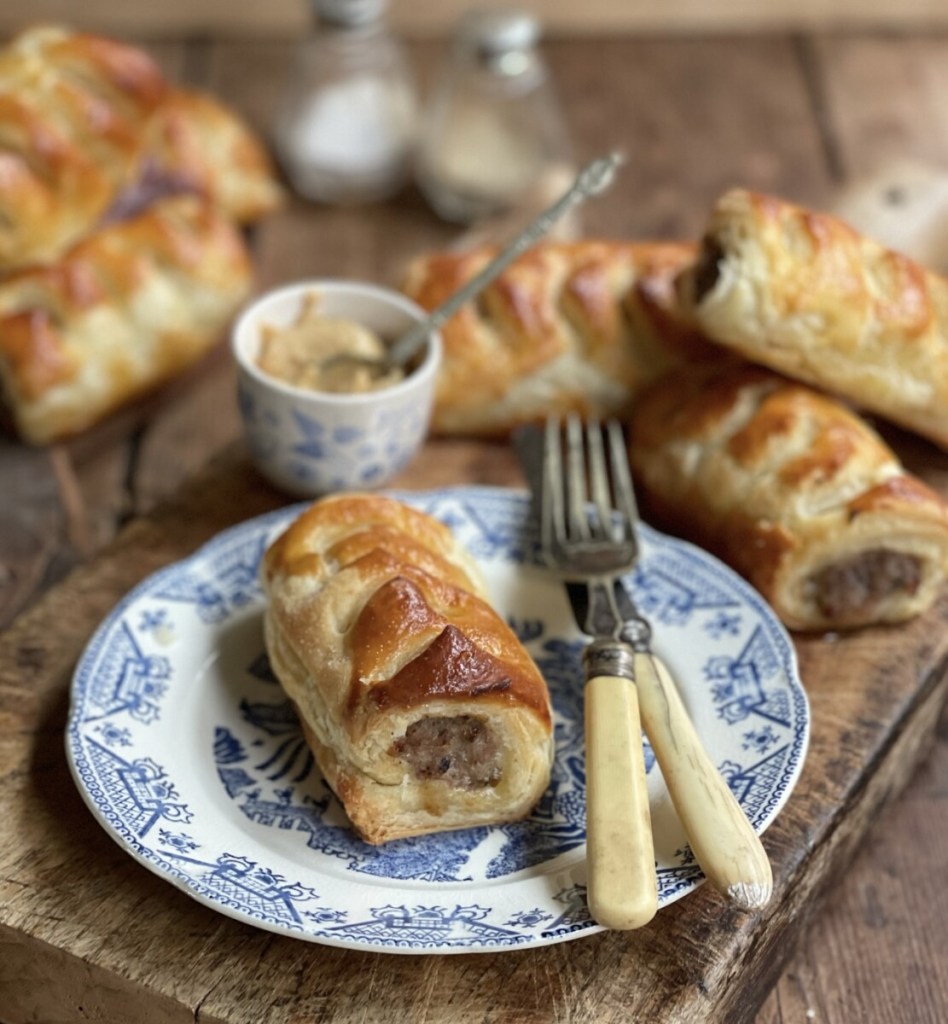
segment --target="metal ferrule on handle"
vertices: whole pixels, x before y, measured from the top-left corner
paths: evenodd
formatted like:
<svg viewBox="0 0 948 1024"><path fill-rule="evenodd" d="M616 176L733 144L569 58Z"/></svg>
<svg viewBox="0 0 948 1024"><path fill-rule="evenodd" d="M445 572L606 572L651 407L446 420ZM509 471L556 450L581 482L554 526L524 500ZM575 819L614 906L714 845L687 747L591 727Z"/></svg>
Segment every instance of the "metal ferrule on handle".
<svg viewBox="0 0 948 1024"><path fill-rule="evenodd" d="M583 651L583 660L587 680L604 675L615 676L634 681L635 677L635 650L625 642L608 639L597 639L588 645Z"/></svg>

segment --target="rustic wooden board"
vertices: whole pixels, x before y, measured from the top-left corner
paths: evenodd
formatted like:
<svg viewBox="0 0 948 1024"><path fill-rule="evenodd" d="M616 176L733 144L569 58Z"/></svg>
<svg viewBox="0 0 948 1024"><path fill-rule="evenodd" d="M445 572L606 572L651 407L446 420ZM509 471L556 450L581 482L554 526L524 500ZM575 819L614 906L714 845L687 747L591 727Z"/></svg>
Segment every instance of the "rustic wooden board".
<svg viewBox="0 0 948 1024"><path fill-rule="evenodd" d="M757 1024L798 1024L809 1010L817 1021L941 1022L948 1004L948 951L932 938L945 918L944 894L948 891L948 814L948 791L943 783L948 771L948 717L944 717L933 759L923 767L907 793L872 827L862 852L845 871L845 882L836 890L763 1007ZM925 37L825 36L801 42L808 68L815 112L825 134L830 162L845 194L849 181L883 173L891 161L913 160L943 171L948 167L948 134L931 126L944 123L948 78L948 40L942 34ZM896 431L886 432L910 468L923 473L944 491L948 485L948 458Z"/></svg>
<svg viewBox="0 0 948 1024"><path fill-rule="evenodd" d="M902 0L897 5L888 0L771 0L765 4L754 0L668 0L660 5L641 0L586 0L580 5L571 0L525 0L518 5L535 11L552 32L583 36L641 31L701 32L783 30L822 26L897 27L945 24L946 10L934 0ZM307 30L310 23L307 5L298 0L270 0L266 4L253 0L164 0L163 4L109 0L84 0L81 11L84 23L99 30L160 35L201 32L247 36L270 34L292 37ZM470 0L396 0L390 5L392 20L399 29L415 35L442 35L450 31L461 14L471 6ZM75 0L6 0L0 12L0 30L9 30L33 20L76 20Z"/></svg>
<svg viewBox="0 0 948 1024"><path fill-rule="evenodd" d="M948 955L942 945L934 948L927 941L944 919L944 895L948 890L948 859L945 855L945 805L948 800L948 721L943 714L934 753L891 807L871 826L859 855L844 870L845 880L830 895L759 1014L757 1024L793 1024L806 1020L807 1010L817 1021L934 1022L943 1021L948 1000Z"/></svg>
<svg viewBox="0 0 948 1024"><path fill-rule="evenodd" d="M762 915L740 915L705 887L662 912L650 926L636 933L608 933L545 949L455 957L392 956L322 948L255 930L204 908L137 865L107 837L86 810L68 775L62 740L70 672L91 631L118 598L143 575L182 556L230 523L273 507L284 500L263 484L237 448L185 488L181 497L132 524L115 545L51 591L0 640L0 688L4 725L0 759L0 819L9 824L0 855L0 926L7 930L8 956L0 958L0 984L8 1021L63 1019L65 1009L107 1022L127 1020L130 1005L139 1020L206 1020L231 1024L313 1018L337 1024L412 1019L443 1022L656 1021L750 1021L779 974L809 911L854 850L882 803L901 788L928 747L948 684L948 599L905 628L867 631L847 637L800 637L797 650L814 711L811 749L798 789L764 839L775 868L775 901ZM424 487L450 479L517 484L520 476L507 447L443 442L431 445L398 483Z"/></svg>
<svg viewBox="0 0 948 1024"><path fill-rule="evenodd" d="M902 632L874 631L834 644L813 637L799 642L818 729L800 788L764 841L778 865L778 904L761 920L724 916L711 892L692 895L638 936L609 936L501 957L405 958L342 953L271 937L208 912L124 856L90 818L66 773L61 744L69 676L86 637L117 597L143 574L183 554L220 527L280 502L235 454L154 518L134 525L114 548L47 596L0 641L0 810L6 834L0 841L0 1021L192 1021L389 1020L397 1014L433 1021L751 1020L838 867L849 874L851 854L880 807L924 755L943 693L943 606ZM604 40L550 43L549 54L581 157L621 140L631 158L624 187L587 210L587 230L630 237L693 235L718 188L738 181L816 204L831 196L838 181L901 146L940 159L945 137L933 131L946 41L869 39ZM0 441L2 620L103 545L129 516L149 510L238 428L226 360L219 354L180 385L75 442L42 452ZM930 766L898 814L933 850L922 858L887 829L883 857L860 869L819 924L817 953L806 946L760 1015L760 1024L797 1024L810 1009L822 1020L936 1021L945 1002L948 969L924 950L929 975L910 974L915 921L935 914L948 882L936 819L924 816L945 793ZM296 203L257 232L260 285L328 271L394 281L405 258L451 237L411 190L396 203L365 211L332 211ZM221 91L265 130L288 59L284 43L252 41L156 47L168 71ZM419 487L470 481L516 484L518 474L506 448L460 444L434 446L404 480ZM948 458L893 432L893 439L908 463L948 494ZM415 49L422 81L429 81L442 50L429 43ZM871 1001L888 971L883 1000Z"/></svg>

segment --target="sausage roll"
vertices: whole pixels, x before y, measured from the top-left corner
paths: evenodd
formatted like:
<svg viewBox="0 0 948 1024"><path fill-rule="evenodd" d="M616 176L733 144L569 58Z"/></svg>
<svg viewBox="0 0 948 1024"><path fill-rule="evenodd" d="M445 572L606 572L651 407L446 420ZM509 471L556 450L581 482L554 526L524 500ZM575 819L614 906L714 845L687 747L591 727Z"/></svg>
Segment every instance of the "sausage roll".
<svg viewBox="0 0 948 1024"><path fill-rule="evenodd" d="M266 645L274 671L295 706L316 761L362 838L375 844L403 837L513 820L526 816L548 785L552 756L551 708L545 682L524 647L488 603L479 571L445 525L393 499L376 495L350 494L323 499L309 508L266 551L261 572L268 598L265 622Z"/></svg>
<svg viewBox="0 0 948 1024"><path fill-rule="evenodd" d="M0 268L54 260L79 239L105 214L116 195L134 179L143 151L146 125L167 94L167 84L157 65L142 51L123 43L59 27L45 26L24 30L0 52Z"/></svg>
<svg viewBox="0 0 948 1024"><path fill-rule="evenodd" d="M904 256L863 237L840 220L764 195L734 189L720 198L713 209L697 261L679 279L680 300L707 335L751 360L832 393L948 447L948 280L925 270Z"/></svg>
<svg viewBox="0 0 948 1024"><path fill-rule="evenodd" d="M193 363L221 338L228 321L250 292L252 281L248 254L239 232L208 204L189 196L164 199L139 216L98 231L53 267L25 270L0 280L0 385L16 427L24 439L40 444L76 433Z"/></svg>
<svg viewBox="0 0 948 1024"><path fill-rule="evenodd" d="M193 191L213 201L226 216L240 223L251 223L276 210L283 202L283 191L276 179L271 159L260 140L232 110L209 94L177 88L170 90L149 123L146 151L137 188L147 196L150 186L167 191Z"/></svg>
<svg viewBox="0 0 948 1024"><path fill-rule="evenodd" d="M762 368L731 361L674 372L649 390L638 403L630 424L630 455L645 515L657 524L707 547L740 572L766 597L786 625L801 630L846 628L906 619L930 607L944 581L948 562L948 502L901 467L897 457L865 422L834 399Z"/></svg>
<svg viewBox="0 0 948 1024"><path fill-rule="evenodd" d="M239 118L216 100L199 93L171 88L156 64L143 50L117 41L60 27L42 26L22 32L0 51L0 270L18 269L31 264L50 264L103 223L135 215L159 197L193 191L216 203L226 215L242 223L252 220L278 207L282 197L266 150Z"/></svg>
<svg viewBox="0 0 948 1024"><path fill-rule="evenodd" d="M624 411L638 390L672 365L707 345L678 311L673 279L694 257L694 247L687 244L591 241L574 243L548 242L535 246L500 275L476 301L461 309L443 328L444 356L433 417L435 433L503 436L521 424L568 411L604 416ZM496 255L496 248L484 246L461 253L445 252L422 257L410 266L403 286L407 295L429 310L444 301Z"/></svg>

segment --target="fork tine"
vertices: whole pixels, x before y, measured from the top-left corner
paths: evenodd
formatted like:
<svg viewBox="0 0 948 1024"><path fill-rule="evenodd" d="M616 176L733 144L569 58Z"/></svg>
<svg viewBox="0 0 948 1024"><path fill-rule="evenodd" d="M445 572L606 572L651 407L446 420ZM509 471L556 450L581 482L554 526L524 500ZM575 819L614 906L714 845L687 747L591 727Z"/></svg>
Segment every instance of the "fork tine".
<svg viewBox="0 0 948 1024"><path fill-rule="evenodd" d="M569 535L574 538L578 537L585 539L589 537L589 525L586 512L587 498L586 472L583 445L582 424L578 415L572 413L566 420L567 465L566 483Z"/></svg>
<svg viewBox="0 0 948 1024"><path fill-rule="evenodd" d="M543 453L540 498L541 558L551 567L583 577L610 572L625 572L634 562L638 552L631 511L635 505L627 468L620 463L620 472L624 469L616 495L624 495L623 502L614 496L610 479L618 442L608 433L602 438L603 425L594 422L586 426L577 414L564 419L551 418L546 421L542 443ZM622 514L629 516L623 525ZM618 447L622 448L620 430Z"/></svg>
<svg viewBox="0 0 948 1024"><path fill-rule="evenodd" d="M562 426L557 418L551 418L546 421L544 435L543 471L541 513L541 543L543 551L550 557L557 547L566 540L566 527L564 503L564 483L560 435Z"/></svg>
<svg viewBox="0 0 948 1024"><path fill-rule="evenodd" d="M629 469L628 458L621 428L617 421L611 419L606 425L610 462L612 469L613 485L618 506L623 518L623 530L633 541L637 541L636 526L639 520L639 514L632 481Z"/></svg>
<svg viewBox="0 0 948 1024"><path fill-rule="evenodd" d="M613 522L609 482L609 475L604 452L601 424L596 420L587 422L587 449L589 457L589 478L591 494L597 513L596 526L593 532L597 538L611 539L613 535Z"/></svg>

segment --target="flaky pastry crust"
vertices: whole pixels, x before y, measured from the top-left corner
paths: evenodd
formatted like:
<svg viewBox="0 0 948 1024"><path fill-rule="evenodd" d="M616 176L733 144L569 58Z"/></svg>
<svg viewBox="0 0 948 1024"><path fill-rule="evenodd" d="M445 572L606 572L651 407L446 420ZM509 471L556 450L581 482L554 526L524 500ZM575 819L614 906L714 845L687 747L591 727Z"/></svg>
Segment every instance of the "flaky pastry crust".
<svg viewBox="0 0 948 1024"><path fill-rule="evenodd" d="M680 276L678 289L682 304L708 336L749 359L832 393L948 447L948 280L861 235L839 219L766 195L735 188L722 196L712 210L698 260Z"/></svg>
<svg viewBox="0 0 948 1024"><path fill-rule="evenodd" d="M172 88L155 62L140 47L61 26L45 25L27 28L0 50L0 272L56 262L74 245L107 221L139 211L156 197L184 191L200 193L236 221L249 221L275 209L283 197L264 147L238 117L218 101L196 92Z"/></svg>
<svg viewBox="0 0 948 1024"><path fill-rule="evenodd" d="M360 835L372 844L420 834L513 820L526 816L548 785L552 754L552 723L548 692L539 670L511 630L488 604L478 568L442 523L396 500L378 495L350 494L321 499L300 516L266 551L261 574L268 597L264 634L272 666L297 711L317 763Z"/></svg>
<svg viewBox="0 0 948 1024"><path fill-rule="evenodd" d="M167 94L167 84L157 65L141 50L119 42L57 26L38 26L22 32L0 51L0 269L54 260L104 216L116 195L134 179L142 152L145 126Z"/></svg>
<svg viewBox="0 0 948 1024"><path fill-rule="evenodd" d="M24 439L39 444L75 434L194 363L222 338L229 319L249 294L252 282L250 260L240 233L208 203L188 195L162 200L138 216L99 231L52 267L28 269L0 280L0 386L16 427Z"/></svg>
<svg viewBox="0 0 948 1024"><path fill-rule="evenodd" d="M709 548L742 573L768 600L786 625L801 630L848 628L904 620L929 608L941 589L948 567L948 502L904 469L896 456L868 424L832 398L759 367L725 362L675 372L653 387L639 401L630 425L630 455L645 513L655 523Z"/></svg>
<svg viewBox="0 0 948 1024"><path fill-rule="evenodd" d="M694 258L695 247L682 243L624 243L608 241L541 242L509 267L472 303L463 308L443 327L444 356L431 428L438 434L504 436L520 424L570 412L602 416L625 412L639 390L670 367L708 347L678 311L673 280ZM494 247L484 246L461 253L443 252L420 257L409 268L402 287L421 307L433 310L497 255Z"/></svg>
<svg viewBox="0 0 948 1024"><path fill-rule="evenodd" d="M149 121L143 172L182 191L193 191L214 203L227 217L241 224L252 223L279 208L285 197L277 180L270 156L259 138L235 112L215 97L196 90L172 88Z"/></svg>

